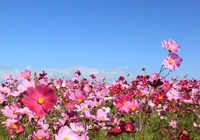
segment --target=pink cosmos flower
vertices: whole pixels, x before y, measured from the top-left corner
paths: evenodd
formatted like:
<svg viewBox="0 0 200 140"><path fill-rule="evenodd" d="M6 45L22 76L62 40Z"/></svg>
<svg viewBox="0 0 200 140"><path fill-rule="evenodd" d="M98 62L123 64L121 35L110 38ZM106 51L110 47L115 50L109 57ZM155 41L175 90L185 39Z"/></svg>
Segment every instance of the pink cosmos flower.
<svg viewBox="0 0 200 140"><path fill-rule="evenodd" d="M30 79L31 73L30 71L26 70L24 71L22 71L21 74L18 75L18 80L21 80Z"/></svg>
<svg viewBox="0 0 200 140"><path fill-rule="evenodd" d="M79 140L80 138L79 134L75 131L71 130L68 126L64 126L60 128L57 135L56 133L55 135L55 139L58 140Z"/></svg>
<svg viewBox="0 0 200 140"><path fill-rule="evenodd" d="M50 88L44 85L39 85L35 88L31 87L27 89L27 93L29 97L24 97L23 100L24 105L26 105L32 112L36 112L38 116L45 116L48 111L49 110L50 110L57 101L58 98L56 94L55 96L53 89Z"/></svg>
<svg viewBox="0 0 200 140"><path fill-rule="evenodd" d="M6 122L2 122L2 124L5 124L8 128L8 126L13 125L20 120L16 119L7 119Z"/></svg>
<svg viewBox="0 0 200 140"><path fill-rule="evenodd" d="M125 112L128 113L130 112L128 111L134 112L140 109L140 108L142 104L142 102L137 103L139 102L138 101L134 99L131 101L132 102L128 101L126 102L126 106L123 106Z"/></svg>
<svg viewBox="0 0 200 140"><path fill-rule="evenodd" d="M2 113L3 114L8 117L13 118L18 118L19 114L18 113L19 108L20 110L20 106L16 104L12 104L9 108L9 106L5 106L4 109L1 109Z"/></svg>
<svg viewBox="0 0 200 140"><path fill-rule="evenodd" d="M164 39L164 44L162 41L162 46L166 49L173 52L176 52L181 49L181 46L177 44L175 44L175 41L171 39L169 39L168 43L168 45Z"/></svg>
<svg viewBox="0 0 200 140"><path fill-rule="evenodd" d="M84 110L86 111L82 112L83 116L87 119L92 120L96 119L96 116L92 115L91 116L90 110Z"/></svg>
<svg viewBox="0 0 200 140"><path fill-rule="evenodd" d="M127 94L126 95L122 94L120 94L116 100L115 98L116 103L115 106L118 110L122 112L126 112L123 107L124 106L126 106L126 102L129 101L131 102L133 99L132 97Z"/></svg>
<svg viewBox="0 0 200 140"><path fill-rule="evenodd" d="M35 81L33 79L29 80L25 79L27 80L24 80L22 84L18 85L17 90L18 88L18 91L22 92L26 91L29 87L35 87Z"/></svg>
<svg viewBox="0 0 200 140"><path fill-rule="evenodd" d="M29 107L25 107L20 109L19 110L18 112L22 114L27 114L32 112L27 108Z"/></svg>
<svg viewBox="0 0 200 140"><path fill-rule="evenodd" d="M3 102L8 100L9 99L5 99L5 94L1 94L0 92L0 104L4 103Z"/></svg>
<svg viewBox="0 0 200 140"><path fill-rule="evenodd" d="M173 120L172 119L170 123L169 121L169 126L173 126L171 127L176 128L178 124L178 121Z"/></svg>
<svg viewBox="0 0 200 140"><path fill-rule="evenodd" d="M75 104L71 103L69 103L65 105L65 108L68 109L74 109L75 108Z"/></svg>
<svg viewBox="0 0 200 140"><path fill-rule="evenodd" d="M32 134L27 137L32 140L44 140L44 139L48 139L50 137L50 133L49 132L45 132L44 130L40 129L37 131L37 133L35 133L35 131L33 132L33 137L32 137ZM32 138L32 139L31 138Z"/></svg>
<svg viewBox="0 0 200 140"><path fill-rule="evenodd" d="M182 95L179 91L172 88L169 92L166 93L168 94L166 94L169 100L175 99L173 100L175 100L183 98L182 97Z"/></svg>
<svg viewBox="0 0 200 140"><path fill-rule="evenodd" d="M79 90L76 90L75 93L71 92L69 98L70 99L74 102L79 103L79 104L83 102L85 100L86 96L87 95L83 92Z"/></svg>
<svg viewBox="0 0 200 140"><path fill-rule="evenodd" d="M109 117L107 116L109 116L109 112L105 111L102 109L98 109L97 112L97 120L102 121L109 121Z"/></svg>
<svg viewBox="0 0 200 140"><path fill-rule="evenodd" d="M164 61L162 64L164 64L165 67L170 69L171 71L175 71L174 70L179 68L180 64L181 62L182 64L183 59L178 56L179 55L175 53L171 53Z"/></svg>
<svg viewBox="0 0 200 140"><path fill-rule="evenodd" d="M71 129L75 131L79 134L83 134L84 133L85 134L87 130L85 130L85 124L80 122L78 123L70 123L70 125Z"/></svg>
<svg viewBox="0 0 200 140"><path fill-rule="evenodd" d="M4 81L9 80L11 79L12 75L7 75L4 77Z"/></svg>
<svg viewBox="0 0 200 140"><path fill-rule="evenodd" d="M89 77L91 81L95 80L96 77L93 73L92 75L89 76L91 77Z"/></svg>
<svg viewBox="0 0 200 140"><path fill-rule="evenodd" d="M50 137L50 133L48 132L43 131L45 130L39 129L36 134L34 130L33 135L33 139L31 140L39 140L48 139ZM29 135L29 139L31 139L32 135Z"/></svg>

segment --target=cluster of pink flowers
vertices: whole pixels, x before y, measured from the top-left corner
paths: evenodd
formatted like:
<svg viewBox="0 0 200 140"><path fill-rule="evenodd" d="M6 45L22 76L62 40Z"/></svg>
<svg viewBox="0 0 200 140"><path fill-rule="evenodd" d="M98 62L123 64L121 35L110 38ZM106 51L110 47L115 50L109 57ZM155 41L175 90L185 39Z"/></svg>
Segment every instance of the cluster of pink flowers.
<svg viewBox="0 0 200 140"><path fill-rule="evenodd" d="M0 85L0 105L2 106L1 113L9 118L1 123L9 129L9 133L12 134L12 138L17 137L27 129L27 124L32 125L37 131L27 134L27 139L38 140L48 139L49 140L53 137L57 140L88 140L91 133L105 130L106 134L105 139L109 139L109 137L124 133L135 133L139 131L144 127L151 124L148 122L141 122L142 120L135 120L134 118L141 114L143 117L156 116L162 120L166 118L167 122L164 129L171 134L180 132L179 138L188 137L187 129L178 129L179 121L183 119L184 115L177 114L180 112L197 112L196 108L200 106L199 96L200 90L200 81L192 80L182 80L178 81L176 76L171 82L162 77L157 72L146 76L138 75L135 80L128 83L122 75L119 79L110 84L104 82L105 78L97 77L94 74L90 75L89 81L83 77L80 81L81 71L76 71L72 80L66 80L56 79L56 76L49 79L45 77L47 74L44 70L39 76L39 78L35 79L31 78L31 72L25 69L19 76L14 78L10 75L7 75L4 79L6 82ZM170 38L168 45L164 40L163 47L169 50L170 54L163 62L164 66L172 71L173 71L179 67L182 60L176 53L181 47L172 40ZM197 114L196 119L193 116L193 127L199 129L200 127L196 120L199 118L200 114ZM188 107L182 107L185 103ZM17 81L22 81L21 84ZM174 131L168 131L172 129Z"/></svg>
<svg viewBox="0 0 200 140"><path fill-rule="evenodd" d="M162 43L163 47L168 50L169 50L170 54L164 61L163 63L165 67L170 69L171 71L175 71L174 70L179 68L180 64L181 62L182 64L183 59L179 57L177 53L176 52L181 49L181 46L177 44L175 44L175 40L174 42L171 38L168 42L168 45L164 39L164 43Z"/></svg>

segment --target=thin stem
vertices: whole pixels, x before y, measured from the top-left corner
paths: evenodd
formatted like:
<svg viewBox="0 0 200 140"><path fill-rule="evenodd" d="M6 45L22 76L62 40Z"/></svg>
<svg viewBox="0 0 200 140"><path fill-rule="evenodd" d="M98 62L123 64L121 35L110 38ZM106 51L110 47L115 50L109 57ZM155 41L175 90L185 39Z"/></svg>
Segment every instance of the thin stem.
<svg viewBox="0 0 200 140"><path fill-rule="evenodd" d="M170 69L168 73L164 78L168 76L170 72Z"/></svg>
<svg viewBox="0 0 200 140"><path fill-rule="evenodd" d="M164 65L162 65L160 70L159 75L161 74L162 70L162 69Z"/></svg>

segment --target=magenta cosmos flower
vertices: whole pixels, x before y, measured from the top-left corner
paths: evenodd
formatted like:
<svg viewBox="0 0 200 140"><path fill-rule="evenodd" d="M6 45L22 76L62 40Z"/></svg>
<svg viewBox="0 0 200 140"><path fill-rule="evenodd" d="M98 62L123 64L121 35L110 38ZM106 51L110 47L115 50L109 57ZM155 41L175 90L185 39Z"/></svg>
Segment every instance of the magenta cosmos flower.
<svg viewBox="0 0 200 140"><path fill-rule="evenodd" d="M39 85L35 88L31 87L27 89L27 93L29 97L24 97L23 100L24 105L26 105L31 111L36 113L39 116L45 116L48 110L52 108L53 106L57 101L57 95L55 95L53 89L50 88L44 85Z"/></svg>
<svg viewBox="0 0 200 140"><path fill-rule="evenodd" d="M181 49L181 46L177 44L175 44L175 41L171 39L169 39L168 43L168 45L164 39L164 44L162 41L162 46L166 49L173 52L176 52Z"/></svg>
<svg viewBox="0 0 200 140"><path fill-rule="evenodd" d="M175 53L171 53L164 61L162 64L164 64L165 67L171 69L169 70L174 71L176 68L177 70L180 65L181 62L182 64L183 59L178 56L179 55Z"/></svg>

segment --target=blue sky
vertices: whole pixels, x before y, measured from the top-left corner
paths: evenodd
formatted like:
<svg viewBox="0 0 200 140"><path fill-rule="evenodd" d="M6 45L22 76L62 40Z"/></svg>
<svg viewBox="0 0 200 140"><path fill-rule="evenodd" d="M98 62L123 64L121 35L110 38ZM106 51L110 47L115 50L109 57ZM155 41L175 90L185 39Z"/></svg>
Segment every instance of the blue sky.
<svg viewBox="0 0 200 140"><path fill-rule="evenodd" d="M83 76L87 78L91 74L102 77L107 77L107 81L111 83L113 80L117 80L120 75L125 76L130 73L129 81L133 80L138 74L143 74L142 67L145 67L147 73L159 72L161 66L163 61L168 55L168 51L162 47L162 41L172 39L182 47L177 53L184 60L179 69L171 73L168 78L176 76L180 77L181 74L187 74L189 80L193 77L200 80L200 65L200 46L199 42L200 34L200 18L199 0L139 0L68 0L36 0L32 1L22 0L18 1L14 0L4 1L6 0L0 0L0 46L1 50L0 61L1 59L0 69L1 79L8 74L16 76L22 71L26 69L33 71L41 72L45 70L52 76L59 78L65 75L65 79L71 79L76 70L81 70ZM165 71L163 76L169 72Z"/></svg>

